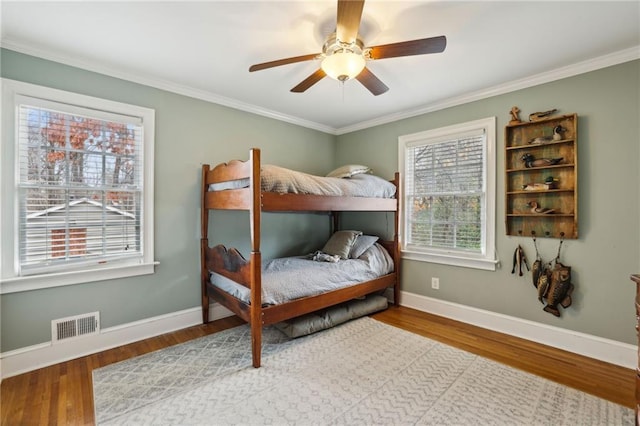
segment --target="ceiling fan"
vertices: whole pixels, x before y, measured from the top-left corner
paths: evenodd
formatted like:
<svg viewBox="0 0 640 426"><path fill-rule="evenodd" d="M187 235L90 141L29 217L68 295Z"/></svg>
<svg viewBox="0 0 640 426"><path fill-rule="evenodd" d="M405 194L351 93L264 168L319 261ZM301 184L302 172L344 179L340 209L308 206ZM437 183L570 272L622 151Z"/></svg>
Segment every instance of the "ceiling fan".
<svg viewBox="0 0 640 426"><path fill-rule="evenodd" d="M366 47L358 35L364 4L364 0L338 0L337 9L337 20L336 31L327 38L320 53L298 56L252 65L248 70L252 72L288 64L318 59L322 61L320 68L296 86L292 88L291 92L302 93L326 76L330 77L342 82L355 78L375 96L385 93L389 88L366 67L366 61L399 57L444 52L446 45L446 36L440 36L375 46Z"/></svg>

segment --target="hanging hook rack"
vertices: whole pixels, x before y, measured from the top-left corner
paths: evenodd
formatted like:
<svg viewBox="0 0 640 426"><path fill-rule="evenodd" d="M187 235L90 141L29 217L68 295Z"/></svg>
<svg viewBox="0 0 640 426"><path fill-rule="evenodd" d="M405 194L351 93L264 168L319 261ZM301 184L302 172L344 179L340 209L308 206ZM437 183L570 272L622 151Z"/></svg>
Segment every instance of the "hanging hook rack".
<svg viewBox="0 0 640 426"><path fill-rule="evenodd" d="M548 238L550 238L554 237L554 233L550 231L544 231L544 236ZM564 231L562 231L558 234L560 239L564 239L566 235ZM533 239L535 240L537 236L537 234L535 230L533 230L530 232ZM521 229L517 231L518 236L523 236L523 230Z"/></svg>

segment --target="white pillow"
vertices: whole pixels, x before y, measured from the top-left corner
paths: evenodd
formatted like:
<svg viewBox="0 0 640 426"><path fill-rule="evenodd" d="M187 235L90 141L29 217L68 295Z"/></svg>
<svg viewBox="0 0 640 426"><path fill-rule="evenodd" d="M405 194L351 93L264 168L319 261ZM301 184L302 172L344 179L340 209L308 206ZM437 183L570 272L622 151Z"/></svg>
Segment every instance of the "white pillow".
<svg viewBox="0 0 640 426"><path fill-rule="evenodd" d="M344 178L348 178L358 174L365 173L370 173L373 171L369 167L355 164L345 165L338 168L332 171L326 175L327 177Z"/></svg>

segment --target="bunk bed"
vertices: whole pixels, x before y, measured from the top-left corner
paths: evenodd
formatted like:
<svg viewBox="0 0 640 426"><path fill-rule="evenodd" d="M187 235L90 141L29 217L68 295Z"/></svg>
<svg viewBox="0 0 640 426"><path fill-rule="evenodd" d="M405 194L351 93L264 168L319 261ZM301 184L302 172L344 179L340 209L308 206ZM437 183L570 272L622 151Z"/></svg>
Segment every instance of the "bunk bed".
<svg viewBox="0 0 640 426"><path fill-rule="evenodd" d="M317 178L322 184L318 190L298 189L296 185L288 183L282 184L276 180L280 174L308 175L269 165L261 165L259 148L251 148L248 161L235 160L212 167L206 164L202 166L201 213L201 271L203 323L209 322L209 307L211 298L250 324L252 340L252 359L254 368L260 367L261 355L262 327L294 318L392 288L394 303L399 304L399 264L398 223L399 173L390 182L369 174L366 179L373 179L374 193L341 188L343 184L353 188L358 180L365 180L364 174L347 179L335 178ZM362 278L357 282L351 282L337 288L324 288L316 292L281 300L271 300L264 294L267 285L275 286L265 272L260 249L262 212L327 212L332 221L331 226L332 231L339 230L339 213L346 211L371 211L392 212L394 225L393 240L380 240L371 246L360 259L371 260L375 250L382 250L390 260L390 266L374 277ZM228 248L220 244L210 248L208 238L210 210L243 210L249 212L251 252L247 260L236 248ZM381 182L392 187L391 191L377 191ZM319 263L306 261L309 265Z"/></svg>

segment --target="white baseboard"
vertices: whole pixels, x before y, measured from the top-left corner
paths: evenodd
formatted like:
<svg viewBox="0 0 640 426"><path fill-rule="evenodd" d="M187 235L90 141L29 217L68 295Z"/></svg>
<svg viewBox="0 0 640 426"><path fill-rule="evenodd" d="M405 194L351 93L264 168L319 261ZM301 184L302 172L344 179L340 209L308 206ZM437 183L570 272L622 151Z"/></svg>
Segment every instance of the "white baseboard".
<svg viewBox="0 0 640 426"><path fill-rule="evenodd" d="M401 298L401 305L540 343L634 370L637 364L637 346L522 319L402 291ZM53 345L49 342L31 346L0 354L0 377L5 378L73 359L202 323L201 309L197 307L104 329L98 334ZM209 314L210 320L216 320L232 315L230 311L218 304L211 304Z"/></svg>
<svg viewBox="0 0 640 426"><path fill-rule="evenodd" d="M95 353L156 336L202 323L202 309L197 307L103 329L98 334L75 339L65 342L54 344L47 342L7 352L0 354L0 370L2 379ZM209 312L209 319L214 320L233 315L230 311L218 304L211 304Z"/></svg>
<svg viewBox="0 0 640 426"><path fill-rule="evenodd" d="M495 331L543 344L627 368L636 369L638 360L638 346L599 337L501 314L407 292L402 292L400 305L445 317Z"/></svg>

